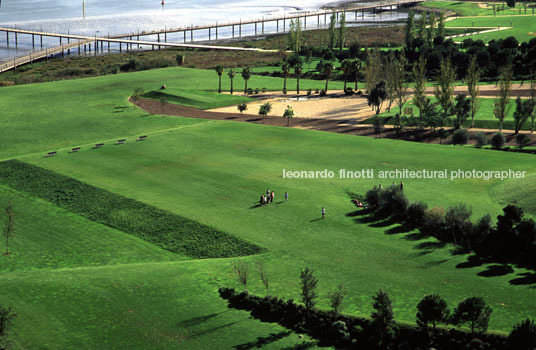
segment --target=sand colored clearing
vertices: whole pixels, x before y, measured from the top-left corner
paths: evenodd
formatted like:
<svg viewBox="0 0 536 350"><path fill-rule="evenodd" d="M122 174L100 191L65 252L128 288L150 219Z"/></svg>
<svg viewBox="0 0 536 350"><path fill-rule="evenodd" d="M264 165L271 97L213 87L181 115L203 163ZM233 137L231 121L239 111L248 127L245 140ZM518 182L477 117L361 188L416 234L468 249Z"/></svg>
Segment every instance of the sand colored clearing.
<svg viewBox="0 0 536 350"><path fill-rule="evenodd" d="M272 103L272 110L269 115L278 116L282 116L288 105L292 107L297 118L312 118L335 119L342 119L356 121L364 120L374 115L374 111L368 105L366 97L350 96L344 96L342 90L334 90L329 92L328 96L320 97L317 95L308 96L304 93L300 95L298 100L296 94L289 94L285 95L281 93L260 95L257 100L247 104L249 109L244 113L253 114L257 114L261 105L267 102ZM235 113L238 111L236 106L230 106L209 110L214 112Z"/></svg>
<svg viewBox="0 0 536 350"><path fill-rule="evenodd" d="M272 103L272 110L269 115L274 116L282 116L287 106L292 106L296 118L301 118L342 119L347 120L352 124L365 120L373 116L374 112L368 105L366 97L358 96L345 96L342 90L330 90L328 96L324 97L320 97L315 94L308 96L304 93L300 94L299 101L296 94L286 94L271 92L258 95L253 95L255 101L248 103L247 114L257 114L261 105L267 102ZM512 96L520 96L525 99L529 94L529 83L523 85L517 84L512 84ZM480 85L480 98L492 98L496 97L497 86L493 85ZM208 110L208 111L226 113L238 113L237 105ZM467 94L467 86L455 86L455 94L462 93ZM427 87L426 94L431 97L434 95L434 87ZM382 111L386 111L387 101L382 105Z"/></svg>

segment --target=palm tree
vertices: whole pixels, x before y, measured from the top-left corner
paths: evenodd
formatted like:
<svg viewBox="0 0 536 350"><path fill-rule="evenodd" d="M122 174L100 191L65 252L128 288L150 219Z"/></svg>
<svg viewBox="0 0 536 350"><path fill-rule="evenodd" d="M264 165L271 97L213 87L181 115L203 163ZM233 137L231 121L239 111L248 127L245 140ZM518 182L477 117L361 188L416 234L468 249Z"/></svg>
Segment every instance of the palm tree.
<svg viewBox="0 0 536 350"><path fill-rule="evenodd" d="M361 66L361 61L360 63L359 59L356 58L352 60L351 61L352 71L354 72L355 76L355 90L357 93L358 89L358 78L359 72L362 67Z"/></svg>
<svg viewBox="0 0 536 350"><path fill-rule="evenodd" d="M344 92L346 92L347 86L347 79L348 75L352 72L353 67L352 66L352 61L348 59L344 59L341 63L341 69L343 73L344 79Z"/></svg>
<svg viewBox="0 0 536 350"><path fill-rule="evenodd" d="M248 80L249 80L251 76L251 72L250 68L244 68L241 73L242 78L244 79L245 83L244 93L246 94L247 92L247 88Z"/></svg>
<svg viewBox="0 0 536 350"><path fill-rule="evenodd" d="M302 71L303 68L301 63L297 63L294 67L294 73L296 74L297 82L297 93L299 96L300 92L300 78Z"/></svg>
<svg viewBox="0 0 536 350"><path fill-rule="evenodd" d="M224 70L223 66L219 65L217 66L216 66L215 70L217 73L219 77L219 87L218 92L221 93L221 78L224 71Z"/></svg>
<svg viewBox="0 0 536 350"><path fill-rule="evenodd" d="M235 76L235 71L232 69L230 69L228 73L228 75L231 81L230 90L230 94L233 94L233 80Z"/></svg>
<svg viewBox="0 0 536 350"><path fill-rule="evenodd" d="M323 65L323 74L325 75L326 81L325 90L327 94L328 88L328 83L331 76L332 72L334 68L333 64L330 62L325 62Z"/></svg>
<svg viewBox="0 0 536 350"><path fill-rule="evenodd" d="M281 66L282 73L284 78L284 85L283 90L286 90L287 82L287 78L289 74L290 70L290 66L287 62L283 62Z"/></svg>

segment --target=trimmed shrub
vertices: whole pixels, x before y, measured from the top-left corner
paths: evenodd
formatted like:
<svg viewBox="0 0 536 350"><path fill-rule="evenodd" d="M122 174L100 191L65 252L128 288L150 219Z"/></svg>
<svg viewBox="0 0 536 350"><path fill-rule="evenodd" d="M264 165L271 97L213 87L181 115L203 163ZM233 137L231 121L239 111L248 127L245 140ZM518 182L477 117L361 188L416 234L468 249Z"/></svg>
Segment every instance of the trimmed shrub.
<svg viewBox="0 0 536 350"><path fill-rule="evenodd" d="M495 133L491 140L491 144L494 149L499 149L503 148L506 142L505 135L500 132L496 132L498 133Z"/></svg>
<svg viewBox="0 0 536 350"><path fill-rule="evenodd" d="M474 137L474 138L476 142L476 147L479 148L480 148L488 144L489 142L489 140L487 134L483 132L478 132Z"/></svg>
<svg viewBox="0 0 536 350"><path fill-rule="evenodd" d="M460 129L455 131L452 137L452 141L453 145L466 145L469 139L469 135L466 129Z"/></svg>

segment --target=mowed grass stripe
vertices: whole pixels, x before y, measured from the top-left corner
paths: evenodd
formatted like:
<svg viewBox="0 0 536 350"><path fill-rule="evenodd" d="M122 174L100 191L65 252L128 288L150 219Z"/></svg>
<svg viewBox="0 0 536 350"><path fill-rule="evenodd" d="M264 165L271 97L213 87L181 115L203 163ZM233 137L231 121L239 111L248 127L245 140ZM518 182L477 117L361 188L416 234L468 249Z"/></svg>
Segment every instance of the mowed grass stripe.
<svg viewBox="0 0 536 350"><path fill-rule="evenodd" d="M39 167L15 160L0 163L0 182L21 191L25 191L92 220L134 235L156 244L165 249L197 258L208 258L242 256L263 252L261 248L216 229L144 203L84 183L72 178Z"/></svg>

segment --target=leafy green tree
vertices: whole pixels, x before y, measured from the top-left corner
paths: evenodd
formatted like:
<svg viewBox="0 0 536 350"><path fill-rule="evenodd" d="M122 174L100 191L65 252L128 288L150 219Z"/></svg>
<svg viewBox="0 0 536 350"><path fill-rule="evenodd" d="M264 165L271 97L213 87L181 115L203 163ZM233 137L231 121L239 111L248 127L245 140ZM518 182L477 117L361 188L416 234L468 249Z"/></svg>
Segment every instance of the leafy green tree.
<svg viewBox="0 0 536 350"><path fill-rule="evenodd" d="M221 81L224 70L223 66L219 65L217 67L216 65L215 71L217 72L219 79L219 85L218 92L221 93Z"/></svg>
<svg viewBox="0 0 536 350"><path fill-rule="evenodd" d="M297 63L294 67L294 72L296 76L297 82L297 93L299 96L300 92L300 78L302 73L303 67L301 63Z"/></svg>
<svg viewBox="0 0 536 350"><path fill-rule="evenodd" d="M375 332L376 337L375 338L377 347L381 349L387 349L394 338L395 332L394 313L392 307L392 303L387 293L380 289L373 298L373 311L371 315L372 322L372 326Z"/></svg>
<svg viewBox="0 0 536 350"><path fill-rule="evenodd" d="M3 232L6 239L6 250L5 255L9 255L10 254L9 249L9 243L10 239L12 239L15 233L15 215L14 206L12 201L8 201L8 205L5 209L6 216L7 216L5 229Z"/></svg>
<svg viewBox="0 0 536 350"><path fill-rule="evenodd" d="M429 16L429 19L427 28L426 32L427 40L430 46L432 45L435 33L436 19L435 13L433 12L431 12Z"/></svg>
<svg viewBox="0 0 536 350"><path fill-rule="evenodd" d="M301 37L301 24L299 18L298 19L292 20L290 21L289 36L289 44L291 51L295 52L296 53L300 51L300 49L301 43L300 45Z"/></svg>
<svg viewBox="0 0 536 350"><path fill-rule="evenodd" d="M511 93L511 89L513 74L513 69L511 65L502 68L501 73L498 84L499 86L498 94L498 98L494 106L494 115L500 121L499 131L502 131L503 122L505 118L508 113Z"/></svg>
<svg viewBox="0 0 536 350"><path fill-rule="evenodd" d="M514 128L515 134L518 134L521 129L525 123L532 115L535 107L534 105L534 101L530 99L523 100L518 96L516 100L516 109L513 116L514 118Z"/></svg>
<svg viewBox="0 0 536 350"><path fill-rule="evenodd" d="M346 39L346 17L345 12L342 12L341 15L339 23L338 34L338 46L340 51L342 51L345 45Z"/></svg>
<svg viewBox="0 0 536 350"><path fill-rule="evenodd" d="M442 144L442 140L448 138L449 134L449 133L446 129L442 128L438 129L437 132L436 132L438 136L440 141L440 145Z"/></svg>
<svg viewBox="0 0 536 350"><path fill-rule="evenodd" d="M515 8L516 2L516 0L506 0L507 7L508 5L511 8Z"/></svg>
<svg viewBox="0 0 536 350"><path fill-rule="evenodd" d="M287 89L287 78L290 72L290 67L289 63L285 61L285 62L282 63L281 68L282 74L284 78L284 85L283 90L286 91Z"/></svg>
<svg viewBox="0 0 536 350"><path fill-rule="evenodd" d="M404 55L402 54L400 59L396 60L394 67L392 76L393 82L393 91L394 99L399 108L399 115L402 115L402 108L409 98L408 89L409 91L409 85L406 81L405 73L405 69L407 62Z"/></svg>
<svg viewBox="0 0 536 350"><path fill-rule="evenodd" d="M329 80L334 69L334 67L332 63L328 61L322 63L321 68L323 74L325 78L325 90L327 94Z"/></svg>
<svg viewBox="0 0 536 350"><path fill-rule="evenodd" d="M358 89L358 81L359 73L362 67L361 61L359 59L355 58L350 61L351 63L352 70L354 74L355 82L355 90L357 93Z"/></svg>
<svg viewBox="0 0 536 350"><path fill-rule="evenodd" d="M301 297L306 309L308 313L313 309L316 303L315 299L319 296L316 291L318 282L317 278L313 274L313 270L307 267L301 271L300 277L301 285Z"/></svg>
<svg viewBox="0 0 536 350"><path fill-rule="evenodd" d="M421 107L422 108L421 113L421 120L423 124L427 126L432 128L435 133L436 128L443 126L444 122L444 119L441 114L437 111L435 107L428 98L425 98L424 103Z"/></svg>
<svg viewBox="0 0 536 350"><path fill-rule="evenodd" d="M269 102L265 102L267 103L262 104L259 109L259 116L260 114L263 118L263 123L264 123L266 116L270 113L272 109L272 104Z"/></svg>
<svg viewBox="0 0 536 350"><path fill-rule="evenodd" d="M455 308L452 319L453 323L457 325L461 325L468 324L474 337L476 330L483 332L487 330L492 310L481 297L469 297L459 303L457 307Z"/></svg>
<svg viewBox="0 0 536 350"><path fill-rule="evenodd" d="M434 294L430 294L422 298L417 307L417 324L424 328L428 328L428 324L431 322L434 332L436 328L436 324L441 323L448 323L449 319L450 311L446 302L441 296Z"/></svg>
<svg viewBox="0 0 536 350"><path fill-rule="evenodd" d="M348 77L353 71L353 67L352 60L348 59L344 59L341 63L341 69L343 73L344 81L344 91L346 91L347 87L347 83Z"/></svg>
<svg viewBox="0 0 536 350"><path fill-rule="evenodd" d="M230 69L228 73L228 77L230 78L230 94L232 95L234 91L233 90L233 80L236 74L234 70L235 69Z"/></svg>
<svg viewBox="0 0 536 350"><path fill-rule="evenodd" d="M475 117L479 109L482 101L478 98L480 94L480 90L478 86L480 79L481 71L478 66L477 59L476 55L472 57L472 58L468 67L466 77L465 79L467 83L469 95L471 101L470 105L471 109L471 128L474 128L474 123Z"/></svg>
<svg viewBox="0 0 536 350"><path fill-rule="evenodd" d="M347 294L347 291L343 283L340 283L335 290L329 293L328 296L330 303L330 305L334 314L337 315L342 311L342 306L344 299Z"/></svg>
<svg viewBox="0 0 536 350"><path fill-rule="evenodd" d="M284 110L283 118L287 118L287 126L290 126L290 120L294 117L294 113L293 108L289 105L287 105L287 107L285 111Z"/></svg>
<svg viewBox="0 0 536 350"><path fill-rule="evenodd" d="M472 224L470 220L472 213L472 209L464 204L460 203L448 208L445 214L445 224L444 228L446 232L452 234L453 242L456 246L458 244L457 235L458 234L465 236L472 230Z"/></svg>
<svg viewBox="0 0 536 350"><path fill-rule="evenodd" d="M248 81L251 77L251 69L246 67L242 70L241 75L244 80L245 84L244 90L244 94L248 93L247 92L247 89Z"/></svg>
<svg viewBox="0 0 536 350"><path fill-rule="evenodd" d="M383 63L382 62L381 55L379 50L371 50L368 54L365 69L365 73L366 87L369 93L382 79L384 71Z"/></svg>
<svg viewBox="0 0 536 350"><path fill-rule="evenodd" d="M241 103L239 104L238 104L237 108L241 114L248 109L248 107L246 103Z"/></svg>
<svg viewBox="0 0 536 350"><path fill-rule="evenodd" d="M510 349L523 350L534 350L536 347L536 323L529 319L527 319L519 323L516 323L513 327L513 329L509 335L508 340L508 344Z"/></svg>
<svg viewBox="0 0 536 350"><path fill-rule="evenodd" d="M368 96L368 105L374 107L372 108L376 111L376 115L379 115L380 113L383 102L388 98L388 94L386 88L386 84L384 80L382 80L371 90Z"/></svg>
<svg viewBox="0 0 536 350"><path fill-rule="evenodd" d="M418 109L419 109L419 113L422 119L423 111L427 100L428 100L425 94L426 84L426 60L422 54L413 68L413 72L412 72L414 84L414 95L413 102Z"/></svg>
<svg viewBox="0 0 536 350"><path fill-rule="evenodd" d="M440 70L439 74L437 78L437 84L434 90L434 94L437 100L441 106L443 111L443 117L447 118L451 111L452 105L452 98L454 90L456 79L456 70L452 64L450 59L442 59L440 66Z"/></svg>
<svg viewBox="0 0 536 350"><path fill-rule="evenodd" d="M471 107L471 100L467 98L464 94L460 94L455 98L456 102L453 108L454 115L455 117L453 122L455 129L461 128L467 119L468 119Z"/></svg>

